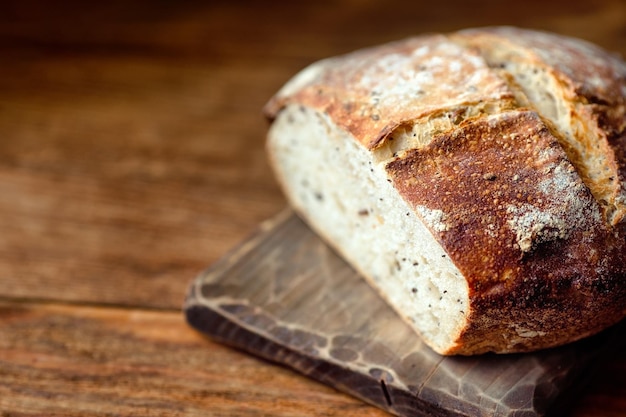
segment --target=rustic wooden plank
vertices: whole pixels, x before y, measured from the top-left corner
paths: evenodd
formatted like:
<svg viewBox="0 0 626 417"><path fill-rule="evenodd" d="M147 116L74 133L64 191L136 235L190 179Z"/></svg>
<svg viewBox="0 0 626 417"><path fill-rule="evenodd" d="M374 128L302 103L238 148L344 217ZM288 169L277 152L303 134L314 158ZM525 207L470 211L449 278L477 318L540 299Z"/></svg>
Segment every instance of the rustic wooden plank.
<svg viewBox="0 0 626 417"><path fill-rule="evenodd" d="M54 52L109 53L143 55L163 55L180 59L188 58L231 59L250 62L249 58L262 59L254 63L263 66L268 58L285 60L319 58L360 47L424 32L450 30L475 26L510 24L549 30L585 38L618 51L624 51L622 26L625 7L621 0L560 0L554 1L530 0L503 5L494 1L473 2L455 1L424 4L397 0L357 4L350 0L306 2L240 0L236 2L217 0L209 2L189 1L184 4L158 4L145 0L131 3L115 0L100 4L87 4L78 0L59 0L53 8L44 1L3 1L0 7L0 47L8 49L47 49Z"/></svg>
<svg viewBox="0 0 626 417"><path fill-rule="evenodd" d="M52 80L11 92L8 79L0 80L0 205L0 230L4 231L0 246L0 277L5 295L161 307L180 307L187 281L248 233L260 221L278 211L284 203L265 160L263 146L265 123L259 111L266 97L259 94L251 104L241 106L239 112L250 112L249 122L240 126L238 115L215 103L213 88L218 82L238 102L249 103L246 88L259 82L253 75L240 82L242 75L236 68L226 71L194 66L173 70L174 64L151 63L133 59L118 61L70 59L17 64L17 71L47 74ZM73 77L71 73L85 71L82 77ZM61 94L54 88L63 85Z"/></svg>
<svg viewBox="0 0 626 417"><path fill-rule="evenodd" d="M400 416L464 416L487 415L497 417L544 416L563 408L572 401L572 393L585 383L599 360L626 347L622 326L569 345L527 354L507 355L482 355L471 357L443 357L431 351L405 322L342 260L293 213L288 210L265 224L261 231L203 274L192 284L185 309L188 320L192 326L222 342L289 366L303 373Z"/></svg>
<svg viewBox="0 0 626 417"><path fill-rule="evenodd" d="M260 361L242 353L218 345L200 336L186 325L179 312L172 312L7 302L0 302L0 410L4 416L62 415L66 416L93 415L189 415L250 416L269 415L292 416L331 416L350 415L381 416L385 413L297 375L283 368ZM572 417L620 417L624 415L626 353L621 351L621 359L601 368L583 396L573 406Z"/></svg>
<svg viewBox="0 0 626 417"><path fill-rule="evenodd" d="M321 385L295 376L288 370L266 363L210 342L188 327L179 312L148 311L48 304L44 305L0 302L0 411L3 416L63 415L68 416L113 415L213 415L237 417L267 415L297 416L355 414L374 417L385 414L365 404Z"/></svg>

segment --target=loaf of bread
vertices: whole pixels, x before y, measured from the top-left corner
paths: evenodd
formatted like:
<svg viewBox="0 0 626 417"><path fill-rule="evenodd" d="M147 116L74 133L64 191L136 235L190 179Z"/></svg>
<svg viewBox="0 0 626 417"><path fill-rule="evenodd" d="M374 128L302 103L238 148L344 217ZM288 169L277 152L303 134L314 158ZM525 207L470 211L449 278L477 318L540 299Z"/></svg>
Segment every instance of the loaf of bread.
<svg viewBox="0 0 626 417"><path fill-rule="evenodd" d="M495 27L416 37L316 62L296 75L266 105L265 112L272 122L266 144L271 163L291 205L302 218L365 278L434 350L442 354L464 354L526 352L560 345L594 334L621 320L626 314L626 68L622 59L584 41L547 33L507 27Z"/></svg>

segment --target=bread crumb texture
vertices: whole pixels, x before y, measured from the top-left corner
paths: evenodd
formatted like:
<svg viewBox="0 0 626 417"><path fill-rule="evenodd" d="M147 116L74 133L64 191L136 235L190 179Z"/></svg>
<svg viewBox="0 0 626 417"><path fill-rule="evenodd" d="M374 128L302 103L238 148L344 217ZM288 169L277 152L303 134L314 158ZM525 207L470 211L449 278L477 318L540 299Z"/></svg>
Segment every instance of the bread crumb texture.
<svg viewBox="0 0 626 417"><path fill-rule="evenodd" d="M438 353L462 354L523 352L559 345L596 333L626 316L626 66L620 58L586 42L553 34L506 27L496 27L417 37L316 62L289 81L265 107L266 114L274 121L268 140L268 152L287 197L303 218L350 262L425 339Z"/></svg>

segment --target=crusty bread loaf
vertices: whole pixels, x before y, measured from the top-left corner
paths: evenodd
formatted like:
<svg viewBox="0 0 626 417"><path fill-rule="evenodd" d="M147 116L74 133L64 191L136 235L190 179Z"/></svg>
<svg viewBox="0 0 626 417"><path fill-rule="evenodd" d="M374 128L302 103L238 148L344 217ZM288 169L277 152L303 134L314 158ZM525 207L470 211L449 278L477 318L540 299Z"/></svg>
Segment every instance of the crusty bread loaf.
<svg viewBox="0 0 626 417"><path fill-rule="evenodd" d="M270 160L293 208L337 251L416 329L433 349L442 354L477 354L490 351L501 353L530 351L564 344L598 332L624 318L626 308L626 65L618 58L586 42L552 34L512 28L484 28L443 35L421 36L314 63L289 81L266 106L266 114L272 121L267 144Z"/></svg>

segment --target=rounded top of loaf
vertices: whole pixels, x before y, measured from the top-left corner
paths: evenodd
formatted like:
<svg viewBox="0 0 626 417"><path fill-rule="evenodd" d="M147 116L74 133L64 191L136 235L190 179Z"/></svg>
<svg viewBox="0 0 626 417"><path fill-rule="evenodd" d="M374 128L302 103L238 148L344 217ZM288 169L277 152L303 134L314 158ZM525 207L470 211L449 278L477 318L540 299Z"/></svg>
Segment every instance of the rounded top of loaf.
<svg viewBox="0 0 626 417"><path fill-rule="evenodd" d="M474 102L499 100L511 95L505 82L493 74L478 53L464 47L442 35L434 35L407 39L380 47L362 50L341 57L324 60L307 68L288 83L266 107L266 113L271 116L285 103L295 101L322 109L354 135L366 147L375 148L398 126L446 107Z"/></svg>

